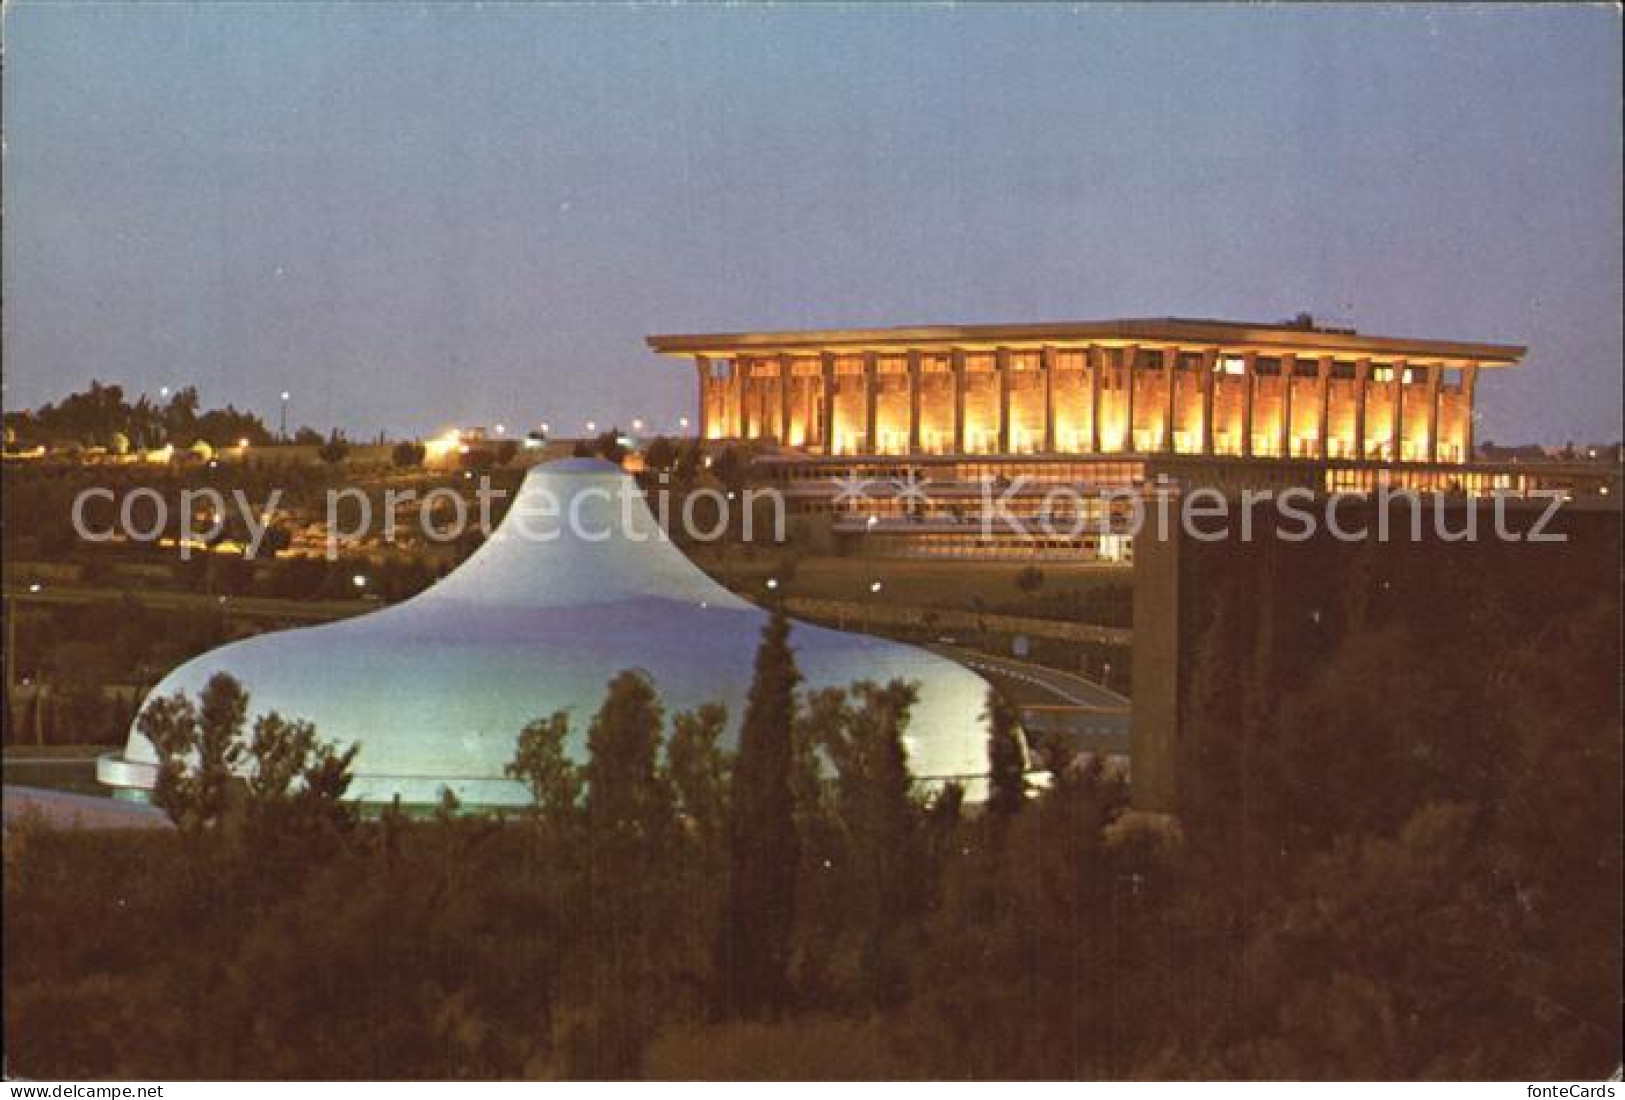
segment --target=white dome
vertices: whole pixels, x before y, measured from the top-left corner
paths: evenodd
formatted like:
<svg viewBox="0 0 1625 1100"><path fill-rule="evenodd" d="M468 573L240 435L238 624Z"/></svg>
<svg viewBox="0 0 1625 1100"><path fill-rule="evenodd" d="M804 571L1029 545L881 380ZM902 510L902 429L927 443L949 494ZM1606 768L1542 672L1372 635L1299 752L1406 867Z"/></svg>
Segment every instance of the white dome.
<svg viewBox="0 0 1625 1100"><path fill-rule="evenodd" d="M360 744L351 793L365 802L432 803L449 787L466 805L504 806L528 803L527 789L502 775L524 724L563 709L570 714L572 754L584 761L586 729L615 673L632 667L648 673L669 715L713 701L728 707L727 745L735 746L766 612L714 583L666 539L630 476L602 460L570 459L537 466L529 472L502 524L470 559L442 581L410 600L353 619L248 638L203 654L173 671L153 693L197 695L217 671L235 676L250 694L250 717L270 711L313 722L321 739L341 746ZM807 690L902 677L920 689L907 734L911 770L921 779L981 775L985 770L984 681L953 662L912 646L796 622L789 638ZM102 758L98 773L104 784L133 792L152 788L156 757L150 744L132 729L124 754Z"/></svg>

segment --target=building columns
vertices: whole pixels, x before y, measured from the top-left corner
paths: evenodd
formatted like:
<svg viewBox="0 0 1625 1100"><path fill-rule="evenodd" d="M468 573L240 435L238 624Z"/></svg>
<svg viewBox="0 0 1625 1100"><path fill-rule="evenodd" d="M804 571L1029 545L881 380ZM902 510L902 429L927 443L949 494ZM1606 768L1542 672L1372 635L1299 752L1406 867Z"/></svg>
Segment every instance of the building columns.
<svg viewBox="0 0 1625 1100"><path fill-rule="evenodd" d="M1440 391L1441 378L1444 367L1436 364L1427 368L1428 375L1426 391L1427 409L1427 429L1428 439L1425 457L1428 462L1438 462L1438 434Z"/></svg>
<svg viewBox="0 0 1625 1100"><path fill-rule="evenodd" d="M825 456L835 454L836 364L834 354L828 351L820 353L821 390L820 399L821 440Z"/></svg>
<svg viewBox="0 0 1625 1100"><path fill-rule="evenodd" d="M1010 454L1010 410L1012 381L1010 354L1008 348L1000 347L995 350L995 380L997 388L997 438L996 448L999 454Z"/></svg>
<svg viewBox="0 0 1625 1100"><path fill-rule="evenodd" d="M1200 364L1203 417L1202 438L1202 454L1211 456L1214 452L1214 370L1217 360L1216 350L1208 349L1202 354Z"/></svg>
<svg viewBox="0 0 1625 1100"><path fill-rule="evenodd" d="M966 359L963 349L955 348L950 352L950 367L953 389L953 454L965 454Z"/></svg>
<svg viewBox="0 0 1625 1100"><path fill-rule="evenodd" d="M708 356L698 355L693 359L697 371L699 387L698 430L698 440L705 441L708 437L710 395L709 376L710 361Z"/></svg>
<svg viewBox="0 0 1625 1100"><path fill-rule="evenodd" d="M735 402L734 417L735 425L734 438L741 440L747 439L748 423L749 361L742 357L736 356L733 360L732 379Z"/></svg>
<svg viewBox="0 0 1625 1100"><path fill-rule="evenodd" d="M1045 454L1056 453L1055 408L1055 383L1056 355L1053 347L1045 346L1040 350L1040 366L1043 388L1043 400L1045 423L1042 447Z"/></svg>
<svg viewBox="0 0 1625 1100"><path fill-rule="evenodd" d="M1367 456L1367 402L1370 373L1370 359L1361 358L1355 361L1355 458L1364 461Z"/></svg>
<svg viewBox="0 0 1625 1100"><path fill-rule="evenodd" d="M779 358L779 430L778 434L781 445L787 447L792 445L792 434L791 427L792 405L791 397L793 366L792 357L787 353L782 353Z"/></svg>
<svg viewBox="0 0 1625 1100"><path fill-rule="evenodd" d="M1166 383L1164 424L1161 445L1163 451L1171 453L1175 450L1175 430L1177 406L1177 367L1180 352L1178 348L1164 348L1162 352L1163 368Z"/></svg>
<svg viewBox="0 0 1625 1100"><path fill-rule="evenodd" d="M1281 412L1278 451L1281 458L1292 458L1293 389L1296 370L1296 354L1286 353L1280 357Z"/></svg>
<svg viewBox="0 0 1625 1100"><path fill-rule="evenodd" d="M909 407L908 452L912 454L921 453L921 411L923 378L921 367L921 352L917 349L909 349L907 353L907 382L909 389Z"/></svg>
<svg viewBox="0 0 1625 1100"><path fill-rule="evenodd" d="M870 351L863 354L863 371L862 376L865 399L864 446L860 453L873 455L880 453L877 435L877 412L879 383L878 370L878 356L876 352Z"/></svg>
<svg viewBox="0 0 1625 1100"><path fill-rule="evenodd" d="M1136 413L1135 391L1136 387L1136 369L1138 354L1138 345L1129 345L1120 350L1122 358L1122 376L1125 389L1125 424L1123 445L1122 449L1124 453L1134 453L1137 449L1134 426Z"/></svg>
<svg viewBox="0 0 1625 1100"><path fill-rule="evenodd" d="M1323 460L1330 457L1329 422L1330 384L1335 361L1330 356L1323 356L1319 359L1317 375L1317 399L1318 403L1317 424L1317 454Z"/></svg>
<svg viewBox="0 0 1625 1100"><path fill-rule="evenodd" d="M1101 453L1101 421L1100 408L1102 392L1101 377L1104 367L1105 349L1098 345L1091 344L1087 349L1086 355L1089 369L1091 394L1090 411L1090 453Z"/></svg>
<svg viewBox="0 0 1625 1100"><path fill-rule="evenodd" d="M1243 397L1241 454L1245 457L1251 457L1253 453L1253 432L1257 353L1250 350L1243 353Z"/></svg>
<svg viewBox="0 0 1625 1100"><path fill-rule="evenodd" d="M1391 460L1397 462L1403 461L1404 398L1405 375L1408 369L1405 359L1398 359L1392 364L1391 441Z"/></svg>
<svg viewBox="0 0 1625 1100"><path fill-rule="evenodd" d="M1462 368L1462 388L1465 410L1465 423L1463 437L1463 452L1462 461L1469 463L1474 460L1475 450L1475 393L1479 367L1474 363Z"/></svg>

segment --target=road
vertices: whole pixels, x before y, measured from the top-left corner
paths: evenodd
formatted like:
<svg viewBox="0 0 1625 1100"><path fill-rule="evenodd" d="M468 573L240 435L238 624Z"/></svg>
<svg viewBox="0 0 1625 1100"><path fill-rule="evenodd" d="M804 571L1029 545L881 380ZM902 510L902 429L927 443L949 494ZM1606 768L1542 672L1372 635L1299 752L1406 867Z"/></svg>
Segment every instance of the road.
<svg viewBox="0 0 1625 1100"><path fill-rule="evenodd" d="M1020 709L1023 726L1031 736L1053 731L1071 737L1082 750L1126 755L1132 726L1131 700L1102 685L1075 674L1018 660L940 644L927 647L990 678Z"/></svg>
<svg viewBox="0 0 1625 1100"><path fill-rule="evenodd" d="M325 621L350 617L380 607L377 602L365 600L332 600L310 601L262 597L220 596L162 590L74 587L45 584L37 590L25 585L7 585L4 589L5 600L46 605L67 605L92 603L115 604L127 596L138 600L142 606L160 610L192 610L217 607L235 616L272 618L282 620Z"/></svg>

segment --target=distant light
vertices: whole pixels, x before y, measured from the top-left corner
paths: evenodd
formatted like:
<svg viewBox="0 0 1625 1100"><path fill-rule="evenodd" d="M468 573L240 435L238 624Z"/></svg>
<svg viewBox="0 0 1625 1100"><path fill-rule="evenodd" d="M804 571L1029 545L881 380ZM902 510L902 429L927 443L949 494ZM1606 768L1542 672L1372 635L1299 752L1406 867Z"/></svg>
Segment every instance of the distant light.
<svg viewBox="0 0 1625 1100"><path fill-rule="evenodd" d="M287 401L290 399L291 395L289 391L281 391L280 397L282 401Z"/></svg>
<svg viewBox="0 0 1625 1100"><path fill-rule="evenodd" d="M641 432L644 426L644 421L640 418L634 418L632 422L632 427L634 431Z"/></svg>
<svg viewBox="0 0 1625 1100"><path fill-rule="evenodd" d="M470 446L467 444L461 444L458 448L459 454L466 454L470 453Z"/></svg>
<svg viewBox="0 0 1625 1100"><path fill-rule="evenodd" d="M550 433L550 426L548 422L542 422L539 426L540 431L545 434Z"/></svg>
<svg viewBox="0 0 1625 1100"><path fill-rule="evenodd" d="M585 425L588 432L596 432L597 428L596 422L592 420L588 420Z"/></svg>
<svg viewBox="0 0 1625 1100"><path fill-rule="evenodd" d="M872 515L866 518L866 526L873 527L877 525L879 517Z"/></svg>
<svg viewBox="0 0 1625 1100"><path fill-rule="evenodd" d="M37 593L41 591L42 585L36 582L29 585L29 593Z"/></svg>
<svg viewBox="0 0 1625 1100"><path fill-rule="evenodd" d="M238 439L238 447L241 449L247 449L250 445L250 441L245 437Z"/></svg>
<svg viewBox="0 0 1625 1100"><path fill-rule="evenodd" d="M498 423L500 424L495 425L495 433L498 435L503 435L506 431L505 425Z"/></svg>
<svg viewBox="0 0 1625 1100"><path fill-rule="evenodd" d="M1609 486L1605 485L1599 487L1599 493L1604 496L1608 495L1610 491Z"/></svg>
<svg viewBox="0 0 1625 1100"><path fill-rule="evenodd" d="M473 471L465 471L463 477L464 475L465 480L471 480L473 477Z"/></svg>
<svg viewBox="0 0 1625 1100"><path fill-rule="evenodd" d="M208 463L208 468L212 469L217 468L218 464L217 460L211 459Z"/></svg>
<svg viewBox="0 0 1625 1100"><path fill-rule="evenodd" d="M688 417L679 417L679 426L684 429L688 428L690 424Z"/></svg>
<svg viewBox="0 0 1625 1100"><path fill-rule="evenodd" d="M778 585L777 579L773 578L769 578L766 582L766 587L771 590L777 589Z"/></svg>
<svg viewBox="0 0 1625 1100"><path fill-rule="evenodd" d="M164 386L160 388L160 397L167 397L170 391L168 386Z"/></svg>
<svg viewBox="0 0 1625 1100"><path fill-rule="evenodd" d="M883 587L882 581L877 580L870 583L869 589L871 593L879 593Z"/></svg>
<svg viewBox="0 0 1625 1100"><path fill-rule="evenodd" d="M727 493L727 499L731 500L735 499L735 494L732 490Z"/></svg>
<svg viewBox="0 0 1625 1100"><path fill-rule="evenodd" d="M352 584L358 588L364 588L367 583L367 577L363 574L358 573L352 576Z"/></svg>

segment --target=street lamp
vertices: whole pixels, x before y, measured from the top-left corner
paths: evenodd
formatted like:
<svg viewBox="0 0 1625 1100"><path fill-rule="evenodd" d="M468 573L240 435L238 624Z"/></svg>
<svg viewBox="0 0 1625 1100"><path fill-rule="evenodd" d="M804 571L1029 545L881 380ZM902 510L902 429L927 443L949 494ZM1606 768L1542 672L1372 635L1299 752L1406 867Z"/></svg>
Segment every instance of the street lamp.
<svg viewBox="0 0 1625 1100"><path fill-rule="evenodd" d="M284 390L280 394L280 410L279 437L283 442L287 442L287 413L288 405L291 395L289 391Z"/></svg>

